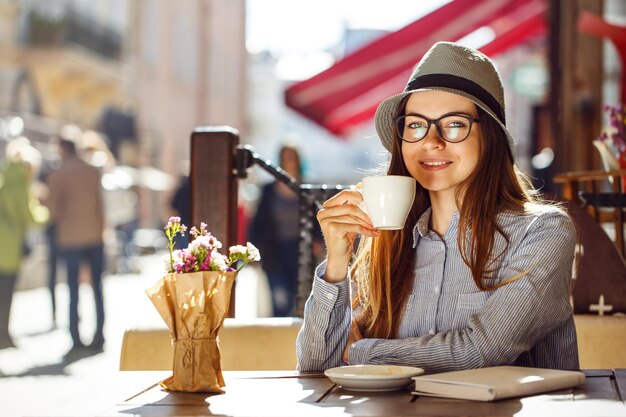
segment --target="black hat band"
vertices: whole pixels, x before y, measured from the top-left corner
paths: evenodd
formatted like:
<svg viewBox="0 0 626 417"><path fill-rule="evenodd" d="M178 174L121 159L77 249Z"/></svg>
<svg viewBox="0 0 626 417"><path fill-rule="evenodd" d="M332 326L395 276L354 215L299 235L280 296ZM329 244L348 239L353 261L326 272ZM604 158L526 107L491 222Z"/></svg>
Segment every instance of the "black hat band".
<svg viewBox="0 0 626 417"><path fill-rule="evenodd" d="M505 115L501 105L493 96L478 84L465 78L449 74L428 74L409 81L404 90L405 92L409 92L415 90L432 87L440 87L463 91L477 98L490 108L505 126L506 124Z"/></svg>

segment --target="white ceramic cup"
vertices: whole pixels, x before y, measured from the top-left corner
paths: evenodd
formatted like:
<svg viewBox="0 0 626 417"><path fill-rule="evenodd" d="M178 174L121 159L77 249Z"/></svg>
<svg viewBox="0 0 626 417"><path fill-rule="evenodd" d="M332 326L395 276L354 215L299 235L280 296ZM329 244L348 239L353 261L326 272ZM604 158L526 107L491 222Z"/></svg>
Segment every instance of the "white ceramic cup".
<svg viewBox="0 0 626 417"><path fill-rule="evenodd" d="M414 178L405 176L389 175L384 176L369 176L363 178L361 191L364 199L366 209L375 228L383 230L393 230L402 229L412 206L415 196L416 182Z"/></svg>

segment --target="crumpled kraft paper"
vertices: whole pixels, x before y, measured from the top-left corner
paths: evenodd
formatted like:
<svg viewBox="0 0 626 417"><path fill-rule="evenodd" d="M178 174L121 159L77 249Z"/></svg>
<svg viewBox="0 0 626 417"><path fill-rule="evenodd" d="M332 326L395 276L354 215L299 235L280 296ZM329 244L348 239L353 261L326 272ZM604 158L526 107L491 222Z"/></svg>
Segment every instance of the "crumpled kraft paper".
<svg viewBox="0 0 626 417"><path fill-rule="evenodd" d="M229 308L231 290L237 272L201 271L192 273L168 274L146 291L153 304L169 328L174 347L173 368L173 375L159 383L163 389L176 391L222 393L225 385L221 369L221 360L217 337Z"/></svg>

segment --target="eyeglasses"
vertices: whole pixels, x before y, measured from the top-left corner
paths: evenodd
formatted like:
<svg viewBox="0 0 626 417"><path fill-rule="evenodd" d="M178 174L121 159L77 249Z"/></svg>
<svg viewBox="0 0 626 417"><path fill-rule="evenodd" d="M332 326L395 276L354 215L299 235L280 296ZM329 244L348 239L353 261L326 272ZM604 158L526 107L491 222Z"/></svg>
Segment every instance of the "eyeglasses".
<svg viewBox="0 0 626 417"><path fill-rule="evenodd" d="M410 143L414 143L418 142L426 137L430 129L431 125L434 125L440 138L447 142L454 143L458 143L463 141L469 137L473 123L479 122L479 119L464 114L450 113L442 116L434 120L429 119L421 115L415 114L404 115L396 118L397 135L403 141Z"/></svg>

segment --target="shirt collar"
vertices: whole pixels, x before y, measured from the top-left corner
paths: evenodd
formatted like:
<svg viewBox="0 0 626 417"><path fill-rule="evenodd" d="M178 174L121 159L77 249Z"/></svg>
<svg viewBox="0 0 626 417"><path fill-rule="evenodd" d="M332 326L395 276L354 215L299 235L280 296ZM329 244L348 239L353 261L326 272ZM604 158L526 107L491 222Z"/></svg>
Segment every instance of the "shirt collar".
<svg viewBox="0 0 626 417"><path fill-rule="evenodd" d="M413 229L413 243L412 247L416 248L419 239L425 236L429 233L430 229L429 227L432 211L431 207L428 207L420 217L417 222ZM452 216L451 221L449 228L457 227L458 219L460 214L457 210Z"/></svg>
<svg viewBox="0 0 626 417"><path fill-rule="evenodd" d="M425 211L420 217L417 222L413 229L413 243L412 247L416 248L419 238L424 236L428 233L431 214L431 209L429 206Z"/></svg>

